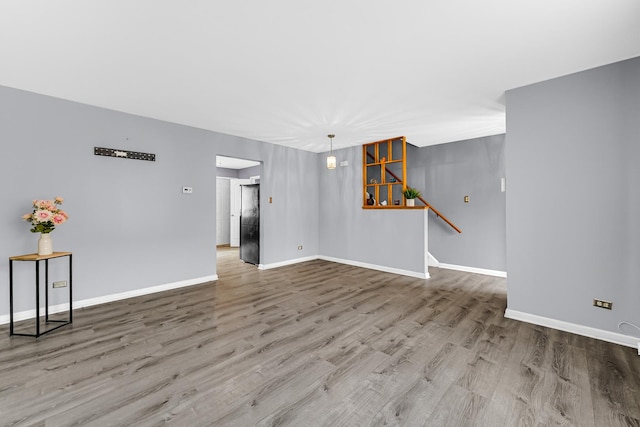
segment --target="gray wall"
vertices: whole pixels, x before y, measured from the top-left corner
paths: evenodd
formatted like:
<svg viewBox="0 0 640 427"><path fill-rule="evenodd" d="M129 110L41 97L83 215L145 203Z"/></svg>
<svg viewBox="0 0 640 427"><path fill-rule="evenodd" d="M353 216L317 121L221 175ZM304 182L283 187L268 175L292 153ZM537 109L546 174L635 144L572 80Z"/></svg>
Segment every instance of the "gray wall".
<svg viewBox="0 0 640 427"><path fill-rule="evenodd" d="M507 92L507 140L506 155L508 179L507 216L508 277L508 305L509 309L615 332L620 321L630 321L640 325L640 190L640 58L625 61L516 89ZM613 311L592 307L593 297L614 301Z"/></svg>
<svg viewBox="0 0 640 427"><path fill-rule="evenodd" d="M463 266L502 271L506 271L506 225L505 214L506 208L505 193L501 192L501 178L505 176L504 152L505 142L505 134L420 148L412 146L408 146L407 171L407 183L421 191L424 198L433 206L463 231L461 235L431 212L429 216L429 251L439 262ZM469 196L470 203L463 202L465 195Z"/></svg>
<svg viewBox="0 0 640 427"><path fill-rule="evenodd" d="M243 179L248 179L254 176L260 176L261 172L261 165L257 165L255 166L238 170L238 178Z"/></svg>
<svg viewBox="0 0 640 427"><path fill-rule="evenodd" d="M338 166L335 170L326 170L326 153L318 154L317 165L319 169L320 193L319 208L320 212L319 227L319 255L425 274L426 246L424 210L362 210L362 147L353 147L345 149L334 150L338 163L347 160L350 164L345 167ZM305 194L305 200L313 194Z"/></svg>
<svg viewBox="0 0 640 427"><path fill-rule="evenodd" d="M216 167L216 176L219 177L235 178L239 178L239 171L236 169L231 169L219 167Z"/></svg>
<svg viewBox="0 0 640 427"><path fill-rule="evenodd" d="M66 199L64 206L71 219L53 232L54 250L74 251L74 300L81 300L216 274L216 227L214 217L216 210L216 155L245 158L264 162L261 180L262 213L261 218L261 263L269 264L318 253L318 158L316 154L98 108L0 86L0 134L3 150L0 160L0 178L3 184L3 201L0 205L0 282L0 293L8 296L8 256L35 252L37 237L19 217L30 210L31 199L61 196ZM155 153L158 161L150 162L93 156L93 146L101 146ZM31 286L33 266L21 266L15 274ZM26 296L17 300L16 311L32 309L31 297ZM9 312L8 298L0 298L0 317ZM182 195L181 186L193 186L193 195ZM265 203L269 196L273 196L273 204ZM297 251L298 244L304 244L304 251Z"/></svg>

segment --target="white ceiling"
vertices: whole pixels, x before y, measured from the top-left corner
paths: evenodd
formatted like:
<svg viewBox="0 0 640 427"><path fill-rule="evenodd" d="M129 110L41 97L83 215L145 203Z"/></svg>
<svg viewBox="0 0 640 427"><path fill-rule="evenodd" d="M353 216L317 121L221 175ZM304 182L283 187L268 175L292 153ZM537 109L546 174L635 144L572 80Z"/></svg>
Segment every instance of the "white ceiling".
<svg viewBox="0 0 640 427"><path fill-rule="evenodd" d="M140 115L316 152L329 151L328 133L335 133L334 149L401 135L414 145L423 146L505 132L504 91L513 88L640 55L640 0L548 0L526 1L502 0L344 0L340 1L260 0L60 0L0 1L0 84Z"/></svg>

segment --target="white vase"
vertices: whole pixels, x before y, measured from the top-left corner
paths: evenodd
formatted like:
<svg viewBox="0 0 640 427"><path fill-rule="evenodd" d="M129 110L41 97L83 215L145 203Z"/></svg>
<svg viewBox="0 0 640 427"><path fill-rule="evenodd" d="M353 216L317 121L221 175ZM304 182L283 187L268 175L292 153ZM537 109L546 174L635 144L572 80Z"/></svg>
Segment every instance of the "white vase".
<svg viewBox="0 0 640 427"><path fill-rule="evenodd" d="M406 199L406 206L415 206L415 199Z"/></svg>
<svg viewBox="0 0 640 427"><path fill-rule="evenodd" d="M38 255L51 255L53 252L53 246L52 239L49 233L41 233L38 242Z"/></svg>

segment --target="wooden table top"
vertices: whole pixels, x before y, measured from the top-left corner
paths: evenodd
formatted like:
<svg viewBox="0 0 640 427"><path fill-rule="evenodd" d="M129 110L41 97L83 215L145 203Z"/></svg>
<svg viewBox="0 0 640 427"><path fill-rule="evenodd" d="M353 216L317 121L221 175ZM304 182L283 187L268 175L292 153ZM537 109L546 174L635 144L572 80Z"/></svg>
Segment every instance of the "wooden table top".
<svg viewBox="0 0 640 427"><path fill-rule="evenodd" d="M71 255L73 252L54 252L49 255L38 255L37 253L14 256L10 257L9 260L16 261L36 261L55 258Z"/></svg>

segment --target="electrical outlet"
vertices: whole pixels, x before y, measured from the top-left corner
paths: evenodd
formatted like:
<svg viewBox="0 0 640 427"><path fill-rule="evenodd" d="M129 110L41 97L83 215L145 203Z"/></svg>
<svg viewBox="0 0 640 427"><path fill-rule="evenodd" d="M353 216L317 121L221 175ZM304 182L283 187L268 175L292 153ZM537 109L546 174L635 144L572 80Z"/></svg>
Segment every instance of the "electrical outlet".
<svg viewBox="0 0 640 427"><path fill-rule="evenodd" d="M193 192L193 188L191 187L183 187L182 189L182 193L185 194L192 194Z"/></svg>
<svg viewBox="0 0 640 427"><path fill-rule="evenodd" d="M298 247L298 250L302 250L303 248L302 244L301 246L300 244Z"/></svg>
<svg viewBox="0 0 640 427"><path fill-rule="evenodd" d="M67 287L67 281L56 281L55 283L54 281L52 287L55 288L62 288Z"/></svg>
<svg viewBox="0 0 640 427"><path fill-rule="evenodd" d="M594 306L610 310L612 309L612 302L607 301L598 299L594 299L593 302L593 306Z"/></svg>

